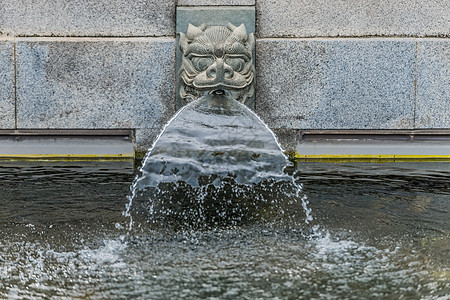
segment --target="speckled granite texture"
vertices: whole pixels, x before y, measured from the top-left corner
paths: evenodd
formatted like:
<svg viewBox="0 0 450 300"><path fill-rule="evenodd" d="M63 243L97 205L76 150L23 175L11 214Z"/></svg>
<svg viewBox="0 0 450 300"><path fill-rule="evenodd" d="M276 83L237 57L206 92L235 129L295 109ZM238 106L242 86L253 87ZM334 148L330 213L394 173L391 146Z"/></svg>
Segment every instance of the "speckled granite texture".
<svg viewBox="0 0 450 300"><path fill-rule="evenodd" d="M349 39L327 40L293 40L265 39L257 42L257 78L256 111L269 126L275 128L320 129L397 129L412 128L414 123L414 96L415 44L413 40L393 39L373 39L367 40Z"/></svg>
<svg viewBox="0 0 450 300"><path fill-rule="evenodd" d="M298 0L294 1L290 0L260 0L256 2L258 38L275 37L334 37L351 36L355 37L364 36L392 36L396 37L403 36L429 36L450 37L450 0L424 0L420 1L412 0L393 0L389 1L369 0L362 1L358 0Z"/></svg>
<svg viewBox="0 0 450 300"><path fill-rule="evenodd" d="M13 41L5 40L0 40L0 129L13 129L15 125L15 116L14 81L14 45Z"/></svg>
<svg viewBox="0 0 450 300"><path fill-rule="evenodd" d="M48 1L38 0L0 0L0 33L15 36L174 36L175 22L175 0L145 0L99 0L93 1L73 0L69 1L63 0L52 0Z"/></svg>
<svg viewBox="0 0 450 300"><path fill-rule="evenodd" d="M124 39L56 39L52 40L31 38L17 40L17 120L18 128L74 128L95 129L128 128L147 129L149 135L154 135L151 130L159 130L174 112L174 40L163 38L158 39L150 38ZM146 138L140 133L141 138Z"/></svg>
<svg viewBox="0 0 450 300"><path fill-rule="evenodd" d="M416 118L416 128L450 128L450 40L436 39L422 39L418 41L417 68L417 95Z"/></svg>

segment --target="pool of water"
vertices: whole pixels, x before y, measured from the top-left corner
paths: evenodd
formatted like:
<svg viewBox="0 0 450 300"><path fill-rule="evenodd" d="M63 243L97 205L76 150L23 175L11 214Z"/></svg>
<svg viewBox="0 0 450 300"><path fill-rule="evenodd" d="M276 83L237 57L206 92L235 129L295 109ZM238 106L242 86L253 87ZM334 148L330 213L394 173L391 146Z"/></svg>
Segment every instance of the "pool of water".
<svg viewBox="0 0 450 300"><path fill-rule="evenodd" d="M410 163L357 163L341 164L300 162L288 171L303 188L302 193L308 200L307 209L311 210L312 221L305 223L306 213L301 203L274 201L263 207L247 205L233 214L245 211L239 221L224 218L207 226L173 226L173 217L168 225L163 217L156 225L150 220L154 215L143 213L129 232L130 219L124 215L131 184L137 173L131 162L21 162L0 162L0 298L11 299L121 299L135 298L148 299L415 299L450 299L450 162ZM272 199L277 199L277 194L266 188ZM190 220L189 225L206 220ZM215 214L206 210L202 214ZM259 213L249 212L255 208Z"/></svg>

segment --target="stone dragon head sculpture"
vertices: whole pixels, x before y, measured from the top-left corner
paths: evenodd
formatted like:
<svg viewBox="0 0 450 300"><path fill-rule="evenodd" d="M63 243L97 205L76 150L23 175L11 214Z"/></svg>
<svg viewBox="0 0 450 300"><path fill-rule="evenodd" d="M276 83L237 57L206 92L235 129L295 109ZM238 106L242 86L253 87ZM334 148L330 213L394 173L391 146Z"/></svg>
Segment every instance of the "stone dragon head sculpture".
<svg viewBox="0 0 450 300"><path fill-rule="evenodd" d="M179 34L179 46L182 53L182 60L179 72L179 93L182 99L189 102L211 91L222 90L230 93L232 97L245 104L253 96L254 92L255 70L253 60L253 51L255 44L255 39L253 33L248 34L244 24L237 27L228 22L228 26L207 26L203 24L197 27L189 24L186 34L182 33Z"/></svg>

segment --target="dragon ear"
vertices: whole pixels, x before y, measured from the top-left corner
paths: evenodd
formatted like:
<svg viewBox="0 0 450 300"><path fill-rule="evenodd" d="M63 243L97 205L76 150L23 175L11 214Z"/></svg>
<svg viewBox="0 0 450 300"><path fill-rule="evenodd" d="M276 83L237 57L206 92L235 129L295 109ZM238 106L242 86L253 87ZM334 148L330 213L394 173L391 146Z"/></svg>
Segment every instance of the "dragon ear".
<svg viewBox="0 0 450 300"><path fill-rule="evenodd" d="M248 36L248 41L249 49L252 53L253 52L255 45L255 38L253 33L250 33Z"/></svg>
<svg viewBox="0 0 450 300"><path fill-rule="evenodd" d="M188 25L187 34L187 38L191 40L200 35L201 35L204 29L201 29L207 26L204 24L203 24L198 27L195 26L190 23Z"/></svg>
<svg viewBox="0 0 450 300"><path fill-rule="evenodd" d="M184 52L184 50L187 46L188 42L187 41L186 35L185 34L180 32L179 35L179 46L181 51Z"/></svg>
<svg viewBox="0 0 450 300"><path fill-rule="evenodd" d="M229 21L227 25L228 29L229 29L233 31L238 28L231 23Z"/></svg>
<svg viewBox="0 0 450 300"><path fill-rule="evenodd" d="M241 25L233 30L233 34L243 43L247 41L247 32L246 28L244 24L241 24Z"/></svg>

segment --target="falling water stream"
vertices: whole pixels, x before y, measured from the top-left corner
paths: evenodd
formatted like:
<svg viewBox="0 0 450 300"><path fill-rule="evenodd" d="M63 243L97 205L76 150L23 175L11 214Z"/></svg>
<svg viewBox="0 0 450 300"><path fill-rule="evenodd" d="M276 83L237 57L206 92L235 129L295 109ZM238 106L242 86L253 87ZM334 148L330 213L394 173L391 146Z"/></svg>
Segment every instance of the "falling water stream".
<svg viewBox="0 0 450 300"><path fill-rule="evenodd" d="M166 126L138 169L126 162L0 162L0 299L450 299L450 233L449 214L450 192L450 162L380 164L367 163L329 164L300 162L293 166L284 155L274 135L255 114L238 102L221 95L208 95L184 107Z"/></svg>
<svg viewBox="0 0 450 300"><path fill-rule="evenodd" d="M141 215L141 221L154 224L158 223L165 227L173 225L187 229L237 225L246 222L269 222L275 215L284 216L287 206L291 207L291 220L298 221L302 219L297 213L302 212L301 205L305 208L306 222L312 220L307 204L306 196L301 193L301 184L297 184L293 178L283 171L290 164L272 131L249 109L241 103L222 94L209 94L184 107L166 126L149 151L141 168L141 173L133 183L126 214L130 219L130 230L133 225L133 216Z"/></svg>

